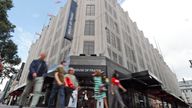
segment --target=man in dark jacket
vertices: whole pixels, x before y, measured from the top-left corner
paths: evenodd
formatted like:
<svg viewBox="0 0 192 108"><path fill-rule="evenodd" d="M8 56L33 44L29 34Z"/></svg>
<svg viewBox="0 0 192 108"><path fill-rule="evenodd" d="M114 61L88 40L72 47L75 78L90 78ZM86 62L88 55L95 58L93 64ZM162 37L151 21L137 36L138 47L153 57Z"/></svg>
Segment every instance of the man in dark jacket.
<svg viewBox="0 0 192 108"><path fill-rule="evenodd" d="M34 93L30 107L33 108L35 108L39 100L40 95L41 97L41 92L43 84L44 79L43 76L43 75L47 73L47 65L45 61L44 60L46 56L46 54L42 53L40 54L40 58L36 60L33 60L31 64L30 64L28 77L27 78L27 83L25 88L21 96L19 104L19 107L22 108L23 105L25 104L27 97L31 91L31 90L34 85Z"/></svg>

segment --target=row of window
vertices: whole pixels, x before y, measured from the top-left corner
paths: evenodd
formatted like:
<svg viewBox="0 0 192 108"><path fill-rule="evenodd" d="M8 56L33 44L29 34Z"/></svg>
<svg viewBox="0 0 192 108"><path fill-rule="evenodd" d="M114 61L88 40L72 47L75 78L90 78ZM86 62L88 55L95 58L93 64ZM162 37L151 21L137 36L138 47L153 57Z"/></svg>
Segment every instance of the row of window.
<svg viewBox="0 0 192 108"><path fill-rule="evenodd" d="M123 37L125 42L128 44L132 47L133 47L133 41L130 35L129 35L124 31L122 30Z"/></svg>
<svg viewBox="0 0 192 108"><path fill-rule="evenodd" d="M127 67L129 71L136 72L137 71L137 67L131 63L132 62L127 61Z"/></svg>
<svg viewBox="0 0 192 108"><path fill-rule="evenodd" d="M133 50L134 49L131 49L128 45L124 44L125 50L126 55L130 62L131 61L134 63L136 63L136 59L135 54Z"/></svg>
<svg viewBox="0 0 192 108"><path fill-rule="evenodd" d="M121 17L121 24L122 30L124 30L128 32L129 34L130 32L130 28L128 24L127 23L129 22L125 22Z"/></svg>
<svg viewBox="0 0 192 108"><path fill-rule="evenodd" d="M113 17L110 17L106 12L105 14L105 19L108 26L111 27L114 31L115 29L115 32L119 34L119 27L116 21L111 18Z"/></svg>
<svg viewBox="0 0 192 108"><path fill-rule="evenodd" d="M95 20L85 20L84 35L87 36L94 36L95 34ZM94 41L84 41L83 46L83 53L87 55L89 55L94 54L95 46L95 45ZM86 7L86 16L95 16L95 5L93 4L87 4ZM90 1L95 1L93 0L87 0Z"/></svg>
<svg viewBox="0 0 192 108"><path fill-rule="evenodd" d="M140 66L144 69L145 67L143 57L139 56L138 57L138 61Z"/></svg>
<svg viewBox="0 0 192 108"><path fill-rule="evenodd" d="M110 49L110 48L109 46L107 50L108 50L109 57L114 61L117 62L122 65L123 65L123 60L122 56L119 55Z"/></svg>
<svg viewBox="0 0 192 108"><path fill-rule="evenodd" d="M113 46L115 49L116 47L118 51L121 51L121 47L120 38L116 36L115 35L115 34L111 32L108 28L104 29L106 30L107 42Z"/></svg>
<svg viewBox="0 0 192 108"><path fill-rule="evenodd" d="M117 15L115 10L113 8L109 3L108 4L106 0L105 1L105 7L108 12L116 19L117 19Z"/></svg>
<svg viewBox="0 0 192 108"><path fill-rule="evenodd" d="M190 91L192 92L192 89L190 90L182 90L182 92L189 92L187 91L191 92Z"/></svg>

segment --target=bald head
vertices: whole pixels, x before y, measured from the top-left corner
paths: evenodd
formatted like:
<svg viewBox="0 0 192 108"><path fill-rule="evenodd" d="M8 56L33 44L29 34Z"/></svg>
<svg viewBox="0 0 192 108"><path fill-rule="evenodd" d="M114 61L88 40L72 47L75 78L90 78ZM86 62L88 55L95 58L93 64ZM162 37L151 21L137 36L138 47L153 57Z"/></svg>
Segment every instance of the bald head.
<svg viewBox="0 0 192 108"><path fill-rule="evenodd" d="M44 53L40 53L40 59L43 60L46 58L46 54Z"/></svg>

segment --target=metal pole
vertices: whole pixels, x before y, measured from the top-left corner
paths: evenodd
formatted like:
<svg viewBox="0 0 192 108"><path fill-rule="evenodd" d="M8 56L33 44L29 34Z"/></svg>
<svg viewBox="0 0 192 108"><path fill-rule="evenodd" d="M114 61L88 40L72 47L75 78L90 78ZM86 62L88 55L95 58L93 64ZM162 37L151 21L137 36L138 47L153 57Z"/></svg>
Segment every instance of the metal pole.
<svg viewBox="0 0 192 108"><path fill-rule="evenodd" d="M189 60L190 64L190 68L192 68L192 60Z"/></svg>

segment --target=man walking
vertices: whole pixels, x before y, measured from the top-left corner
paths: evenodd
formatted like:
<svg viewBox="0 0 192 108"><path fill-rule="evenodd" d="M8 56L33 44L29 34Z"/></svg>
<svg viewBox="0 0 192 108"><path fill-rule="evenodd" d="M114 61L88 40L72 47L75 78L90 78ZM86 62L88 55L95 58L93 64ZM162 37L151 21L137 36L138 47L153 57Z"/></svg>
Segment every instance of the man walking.
<svg viewBox="0 0 192 108"><path fill-rule="evenodd" d="M78 80L77 79L75 75L74 76L75 71L74 68L69 68L68 73L64 76L65 82L65 91L66 99L65 103L66 101L65 105L69 107L73 107L69 105L70 99L70 98L74 101L72 102L74 107L76 107L77 97L73 97L72 93L73 94L76 90L76 93L79 88Z"/></svg>
<svg viewBox="0 0 192 108"><path fill-rule="evenodd" d="M34 90L33 91L34 93L30 107L33 108L35 108L38 103L40 97L44 79L43 76L46 72L47 74L47 65L45 61L44 60L46 56L46 54L45 53L41 53L39 59L33 60L31 64L30 64L28 77L27 78L27 83L25 88L21 96L21 98L19 104L19 108L22 108L24 106L27 99L27 97L29 94L33 86L34 86Z"/></svg>
<svg viewBox="0 0 192 108"><path fill-rule="evenodd" d="M48 108L55 108L54 101L57 96L58 93L59 99L59 106L55 105L59 108L65 108L65 96L64 91L65 93L64 84L64 73L65 73L64 69L65 61L61 61L60 65L58 66L54 72L54 80L55 78L53 85L51 93L48 104Z"/></svg>

